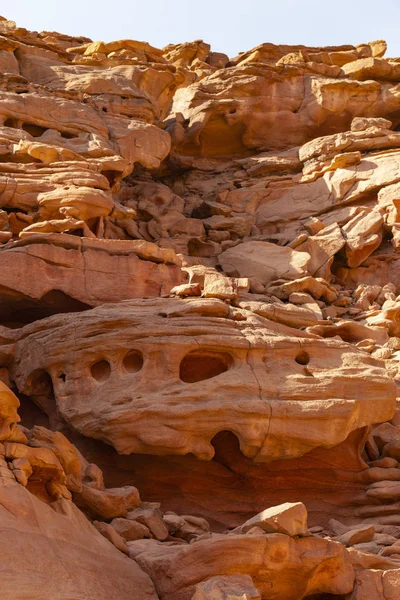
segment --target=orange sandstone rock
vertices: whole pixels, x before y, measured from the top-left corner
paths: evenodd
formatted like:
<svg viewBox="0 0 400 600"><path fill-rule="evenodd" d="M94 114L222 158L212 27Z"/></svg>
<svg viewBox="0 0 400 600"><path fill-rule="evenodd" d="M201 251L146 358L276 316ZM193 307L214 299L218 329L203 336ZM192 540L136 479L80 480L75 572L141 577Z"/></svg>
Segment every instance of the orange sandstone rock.
<svg viewBox="0 0 400 600"><path fill-rule="evenodd" d="M234 58L215 52L202 39L159 48L134 40L98 41L51 32L31 32L0 17L0 521L2 558L0 598L115 600L299 600L335 597L356 600L396 600L399 596L400 415L396 400L400 369L399 315L400 177L399 59L385 58L386 42L320 48L264 43Z"/></svg>

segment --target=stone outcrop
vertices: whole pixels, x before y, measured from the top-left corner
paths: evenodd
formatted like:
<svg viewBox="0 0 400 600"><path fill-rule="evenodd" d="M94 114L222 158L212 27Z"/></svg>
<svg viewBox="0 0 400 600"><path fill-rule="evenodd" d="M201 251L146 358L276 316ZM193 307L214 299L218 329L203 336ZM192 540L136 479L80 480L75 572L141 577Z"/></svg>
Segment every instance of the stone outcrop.
<svg viewBox="0 0 400 600"><path fill-rule="evenodd" d="M210 441L221 431L232 431L238 438L242 454L254 460L263 462L300 456L316 447L331 447L345 440L352 431L390 418L395 408L395 385L380 363L347 343L308 336L298 339L290 328L280 330L280 324L270 324L267 304L255 301L244 303L246 307L232 309L220 299L170 299L127 301L75 314L54 316L16 330L8 350L14 353L9 372L20 393L31 397L46 410L46 403L54 402L53 409L73 427L86 436L102 440L114 446L119 453L172 454L194 454L198 459L210 460L215 453Z"/></svg>
<svg viewBox="0 0 400 600"><path fill-rule="evenodd" d="M129 553L152 578L157 581L156 590L161 600L175 598L179 600L192 597L195 588L199 583L223 572L250 575L262 598L270 599L280 597L292 600L314 594L315 592L342 595L352 592L354 580L353 566L343 546L339 543L309 538L294 538L279 534L255 534L246 536L228 535L172 549L168 553L158 542L129 542Z"/></svg>
<svg viewBox="0 0 400 600"><path fill-rule="evenodd" d="M200 40L158 48L132 39L104 42L50 32L32 32L0 17L0 524L2 557L0 599L99 600L398 600L400 590L400 408L397 400L400 377L400 140L399 59L385 58L386 42L320 48L264 44L230 59Z"/></svg>
<svg viewBox="0 0 400 600"><path fill-rule="evenodd" d="M0 249L0 262L2 266L0 286L1 292L1 320L22 323L60 312L70 312L84 310L97 305L132 298L155 297L169 293L172 288L181 281L180 261L173 250L160 248L153 243L140 240L111 241L99 239L80 238L67 234L51 233L44 236L34 236L6 245ZM33 283L29 274L33 272L37 273Z"/></svg>
<svg viewBox="0 0 400 600"><path fill-rule="evenodd" d="M3 548L1 598L23 598L42 599L45 592L49 598L60 599L71 597L82 599L118 597L122 599L141 598L156 600L157 596L151 581L134 562L129 560L101 536L71 500L71 491L82 486L82 479L78 451L59 433L54 434L49 431L26 431L30 440L15 422L19 420L17 412L18 399L1 383L0 390L1 441L0 446L0 521L1 541ZM26 478L21 480L21 474L25 474Z"/></svg>

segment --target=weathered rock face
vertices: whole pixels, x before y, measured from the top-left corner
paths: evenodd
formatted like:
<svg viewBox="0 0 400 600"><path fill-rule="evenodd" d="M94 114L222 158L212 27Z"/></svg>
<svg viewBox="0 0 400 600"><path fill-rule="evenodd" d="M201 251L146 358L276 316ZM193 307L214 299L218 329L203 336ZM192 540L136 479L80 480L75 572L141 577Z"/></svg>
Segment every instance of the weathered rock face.
<svg viewBox="0 0 400 600"><path fill-rule="evenodd" d="M325 49L265 44L232 60L223 72L218 71L178 91L174 100L173 111L182 113L189 122L180 145L184 153L196 152L210 156L242 153L246 151L278 150L299 145L318 135L343 130L348 126L352 116L385 116L398 111L397 100L388 101L390 90L399 79L399 70L395 68L394 80L376 68L372 77L368 62L354 60L359 56L371 57L372 64L382 64L390 68L393 63L372 58L376 52L383 53L386 45L365 45L355 48L351 46ZM357 71L351 74L344 69L355 62L365 77L357 77Z"/></svg>
<svg viewBox="0 0 400 600"><path fill-rule="evenodd" d="M54 313L84 310L89 307L130 298L152 297L168 293L181 280L180 261L172 249L162 249L152 243L141 240L110 241L96 238L92 239L52 233L44 235L33 236L0 248L2 268L0 287L2 291L0 301L2 322L29 322ZM32 272L36 273L34 280L29 276Z"/></svg>
<svg viewBox="0 0 400 600"><path fill-rule="evenodd" d="M42 599L44 594L56 600L100 598L104 599L112 597L124 599L143 598L155 600L157 596L151 581L136 564L128 559L101 536L71 501L71 491L82 487L82 473L85 461L61 433L55 434L42 428L35 428L31 431L25 430L30 440L16 423L20 420L17 411L19 405L18 398L1 382L0 389L0 531L1 543L3 547L1 598L23 598Z"/></svg>
<svg viewBox="0 0 400 600"><path fill-rule="evenodd" d="M99 534L72 502L65 500L57 500L50 506L36 498L14 480L14 483L1 484L0 517L1 542L4 549L1 569L2 583L0 599L29 597L33 600L42 600L44 591L53 600L66 600L73 597L80 600L118 598L129 600L135 598L156 600L157 595L150 579L135 563L127 558Z"/></svg>
<svg viewBox="0 0 400 600"><path fill-rule="evenodd" d="M231 59L200 40L159 49L130 39L106 43L49 32L29 32L0 17L0 542L2 557L0 598L147 600L397 600L400 593L400 414L396 401L400 370L400 148L399 59L385 59L386 42L322 48L265 44Z"/></svg>
<svg viewBox="0 0 400 600"><path fill-rule="evenodd" d="M9 371L20 392L33 397L44 395L43 385L51 379L57 412L82 434L109 442L121 453L174 454L192 454L201 459L210 460L215 453L210 440L221 431L231 431L238 437L243 454L259 462L299 456L317 446L330 447L342 442L353 430L390 418L395 408L395 385L378 362L346 343L309 337L301 339L271 329L267 320L249 310L237 309L231 311L223 301L215 299L162 300L125 302L87 312L50 318L18 330L15 335L15 355ZM372 378L375 384L372 389L369 383Z"/></svg>
<svg viewBox="0 0 400 600"><path fill-rule="evenodd" d="M175 598L185 600L192 597L194 587L198 582L223 572L250 575L262 598L269 599L280 597L292 600L303 598L316 592L340 595L351 592L354 580L353 567L342 546L335 542L305 538L294 539L280 534L262 535L256 533L248 536L224 536L205 541L201 541L182 548L177 547L166 555L163 546L157 543L135 542L128 543L130 554L157 582L157 593L161 599Z"/></svg>

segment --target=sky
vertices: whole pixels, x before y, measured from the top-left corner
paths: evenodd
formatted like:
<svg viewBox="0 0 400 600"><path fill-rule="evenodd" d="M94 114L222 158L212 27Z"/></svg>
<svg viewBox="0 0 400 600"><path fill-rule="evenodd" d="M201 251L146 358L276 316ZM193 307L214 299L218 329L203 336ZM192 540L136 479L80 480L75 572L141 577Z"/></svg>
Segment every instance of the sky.
<svg viewBox="0 0 400 600"><path fill-rule="evenodd" d="M15 20L19 26L38 31L57 31L73 35L83 35L97 41L108 41L120 39L132 39L146 41L159 48L168 44L201 39L211 44L212 50L225 53L232 57L263 42L272 42L278 44L302 44L310 46L356 44L384 38L389 44L386 56L400 57L400 0L168 0L12 0L0 0L0 14L11 20Z"/></svg>

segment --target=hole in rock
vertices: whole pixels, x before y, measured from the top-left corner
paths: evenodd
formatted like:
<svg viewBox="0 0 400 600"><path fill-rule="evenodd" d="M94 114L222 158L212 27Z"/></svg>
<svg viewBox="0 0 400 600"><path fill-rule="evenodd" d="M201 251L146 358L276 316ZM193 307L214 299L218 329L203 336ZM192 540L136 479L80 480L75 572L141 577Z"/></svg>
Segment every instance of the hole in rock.
<svg viewBox="0 0 400 600"><path fill-rule="evenodd" d="M18 393L14 390L20 402L20 406L18 410L18 413L21 419L21 425L30 429L35 425L44 426L42 427L50 428L50 422L49 418L44 411L40 409L38 405L36 405L32 399L27 396Z"/></svg>
<svg viewBox="0 0 400 600"><path fill-rule="evenodd" d="M234 472L233 465L238 462L245 463L250 460L241 453L239 440L235 433L228 430L224 430L219 432L212 438L211 443L214 449L215 453L212 461L225 467L229 471Z"/></svg>
<svg viewBox="0 0 400 600"><path fill-rule="evenodd" d="M91 306L73 298L59 290L51 290L37 300L29 298L22 294L15 291L4 288L0 288L0 324L9 327L14 325L18 326L30 323L47 317L55 314L73 312L80 312L91 309Z"/></svg>
<svg viewBox="0 0 400 600"><path fill-rule="evenodd" d="M37 369L31 373L27 381L27 386L29 393L30 399L49 419L51 429L55 430L59 429L64 420L60 417L56 402L52 379L49 373L44 369ZM36 414L31 407L27 413L33 416ZM25 397L19 395L20 399Z"/></svg>
<svg viewBox="0 0 400 600"><path fill-rule="evenodd" d="M91 309L92 307L70 296L59 290L51 290L42 297L39 302L49 310L51 310L53 314L61 312L78 312Z"/></svg>
<svg viewBox="0 0 400 600"><path fill-rule="evenodd" d="M109 183L110 187L111 187L114 185L115 181L116 172L112 170L105 170L101 172L103 176L105 176L107 179Z"/></svg>
<svg viewBox="0 0 400 600"><path fill-rule="evenodd" d="M194 208L191 214L191 217L194 218L201 219L205 219L211 217L212 215L211 207L204 202L198 206Z"/></svg>
<svg viewBox="0 0 400 600"><path fill-rule="evenodd" d="M243 120L226 118L226 113L215 114L210 117L199 137L199 141L201 146L201 151L208 156L221 156L236 155L246 153L247 149L243 143L243 137L246 131L246 127Z"/></svg>
<svg viewBox="0 0 400 600"><path fill-rule="evenodd" d="M22 129L34 137L39 137L49 129L41 126L29 123L25 123L22 125Z"/></svg>
<svg viewBox="0 0 400 600"><path fill-rule="evenodd" d="M296 356L295 360L298 364L303 365L307 365L310 361L310 357L308 353L304 351L302 351Z"/></svg>
<svg viewBox="0 0 400 600"><path fill-rule="evenodd" d="M18 128L18 119L8 118L4 121L4 127L17 128Z"/></svg>
<svg viewBox="0 0 400 600"><path fill-rule="evenodd" d="M399 131L400 129L400 111L394 111L394 112L387 115L381 115L392 122L392 125L391 130L394 131Z"/></svg>
<svg viewBox="0 0 400 600"><path fill-rule="evenodd" d="M96 234L99 228L100 222L101 217L93 217L95 218L88 219L86 222L86 224L92 233Z"/></svg>
<svg viewBox="0 0 400 600"><path fill-rule="evenodd" d="M109 377L111 372L111 368L109 362L104 359L94 363L91 367L91 374L94 379L100 382L106 381Z"/></svg>
<svg viewBox="0 0 400 600"><path fill-rule="evenodd" d="M143 365L143 355L138 350L134 350L126 354L123 360L123 365L126 371L130 373L134 373L138 372L142 369Z"/></svg>
<svg viewBox="0 0 400 600"><path fill-rule="evenodd" d="M60 132L61 137L65 139L74 139L78 137L77 135L67 132Z"/></svg>
<svg viewBox="0 0 400 600"><path fill-rule="evenodd" d="M43 369L37 369L30 375L29 379L31 395L36 396L45 396L49 398L54 397L53 386L51 377L48 372Z"/></svg>
<svg viewBox="0 0 400 600"><path fill-rule="evenodd" d="M203 381L217 376L227 371L233 363L232 357L230 355L223 353L217 353L199 350L191 352L184 357L180 366L180 379L186 383L191 383Z"/></svg>

